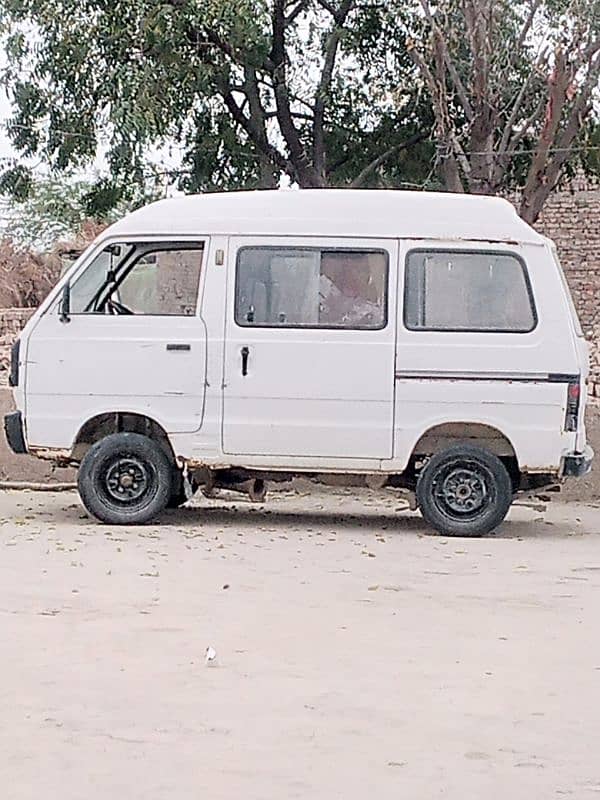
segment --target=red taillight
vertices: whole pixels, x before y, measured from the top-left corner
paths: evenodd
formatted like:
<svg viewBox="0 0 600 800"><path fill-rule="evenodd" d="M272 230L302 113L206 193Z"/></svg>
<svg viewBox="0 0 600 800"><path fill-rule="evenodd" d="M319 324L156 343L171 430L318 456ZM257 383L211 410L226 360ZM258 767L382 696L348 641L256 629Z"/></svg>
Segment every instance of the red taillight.
<svg viewBox="0 0 600 800"><path fill-rule="evenodd" d="M568 386L565 426L565 430L568 432L576 432L578 428L579 409L581 394L581 390L580 381L575 382L570 382Z"/></svg>

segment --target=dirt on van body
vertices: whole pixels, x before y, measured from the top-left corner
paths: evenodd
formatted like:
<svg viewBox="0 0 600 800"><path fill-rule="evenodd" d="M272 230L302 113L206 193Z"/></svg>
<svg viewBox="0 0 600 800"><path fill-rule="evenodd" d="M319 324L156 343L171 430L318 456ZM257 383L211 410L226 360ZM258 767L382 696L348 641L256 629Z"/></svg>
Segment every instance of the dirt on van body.
<svg viewBox="0 0 600 800"><path fill-rule="evenodd" d="M32 457L16 455L9 450L3 433L0 437L0 480L43 482L62 482L75 480L75 471L70 469L55 469L52 464ZM560 497L568 501L587 502L600 500L600 404L588 405L587 424L588 439L598 456L595 465L590 475L583 479L569 480L563 485ZM11 392L5 388L0 388L0 417L14 408Z"/></svg>

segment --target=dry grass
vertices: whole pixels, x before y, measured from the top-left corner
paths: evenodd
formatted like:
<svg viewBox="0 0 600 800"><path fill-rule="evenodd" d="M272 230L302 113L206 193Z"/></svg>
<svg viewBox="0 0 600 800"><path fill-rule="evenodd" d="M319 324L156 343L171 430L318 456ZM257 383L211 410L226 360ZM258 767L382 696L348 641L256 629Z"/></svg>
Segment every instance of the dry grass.
<svg viewBox="0 0 600 800"><path fill-rule="evenodd" d="M48 253L39 253L20 247L8 238L0 238L0 308L20 307L25 308L36 307L45 297L55 283L66 263L83 251L104 228L103 224L91 220L85 222L77 233L71 240L57 242Z"/></svg>

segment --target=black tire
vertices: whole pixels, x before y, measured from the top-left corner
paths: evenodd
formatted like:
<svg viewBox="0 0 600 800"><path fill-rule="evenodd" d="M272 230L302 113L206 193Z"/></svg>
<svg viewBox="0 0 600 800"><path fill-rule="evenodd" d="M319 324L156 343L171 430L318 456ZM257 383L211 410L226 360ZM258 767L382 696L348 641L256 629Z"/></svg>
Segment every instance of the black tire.
<svg viewBox="0 0 600 800"><path fill-rule="evenodd" d="M193 480L190 481L191 494L188 498L185 488L183 474L178 468L173 471L173 480L171 494L167 504L167 508L174 509L184 505L196 492L198 488L198 484Z"/></svg>
<svg viewBox="0 0 600 800"><path fill-rule="evenodd" d="M172 463L163 449L153 440L140 434L124 432L111 434L93 445L84 456L78 472L78 490L83 503L88 512L102 522L116 525L133 524L144 524L150 521L166 508L172 489Z"/></svg>
<svg viewBox="0 0 600 800"><path fill-rule="evenodd" d="M434 455L420 473L416 488L418 506L426 522L441 534L449 536L476 537L485 535L499 526L508 512L513 498L513 490L510 476L502 462L493 454L481 448L466 444L458 444Z"/></svg>

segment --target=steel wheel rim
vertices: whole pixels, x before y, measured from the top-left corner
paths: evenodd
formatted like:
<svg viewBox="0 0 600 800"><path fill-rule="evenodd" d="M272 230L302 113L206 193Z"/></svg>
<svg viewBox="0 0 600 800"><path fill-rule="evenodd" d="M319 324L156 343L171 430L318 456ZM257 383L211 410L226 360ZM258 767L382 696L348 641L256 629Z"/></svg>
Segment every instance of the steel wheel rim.
<svg viewBox="0 0 600 800"><path fill-rule="evenodd" d="M100 474L100 488L104 501L109 505L117 509L136 508L147 505L155 495L158 488L158 478L155 469L152 464L132 453L127 453L112 457L106 460Z"/></svg>
<svg viewBox="0 0 600 800"><path fill-rule="evenodd" d="M432 487L433 500L438 511L446 517L454 521L462 521L467 522L481 517L494 504L496 497L495 481L491 472L486 466L475 460L459 458L451 461L441 467L433 478Z"/></svg>

